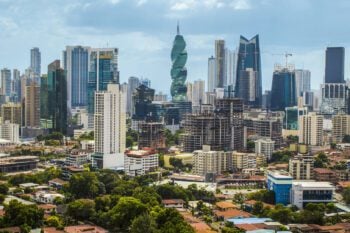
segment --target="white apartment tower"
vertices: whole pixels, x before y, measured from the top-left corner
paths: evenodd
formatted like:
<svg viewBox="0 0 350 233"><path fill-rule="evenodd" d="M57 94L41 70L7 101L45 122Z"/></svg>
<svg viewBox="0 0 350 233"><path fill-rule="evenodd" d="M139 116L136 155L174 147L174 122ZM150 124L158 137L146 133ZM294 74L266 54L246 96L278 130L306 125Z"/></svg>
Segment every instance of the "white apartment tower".
<svg viewBox="0 0 350 233"><path fill-rule="evenodd" d="M108 84L107 91L101 91L95 92L95 112L94 116L95 144L95 148L94 165L100 168L106 168L110 167L123 166L124 162L123 160L125 148L126 126L126 115L125 94L121 90L119 84Z"/></svg>
<svg viewBox="0 0 350 233"><path fill-rule="evenodd" d="M216 74L216 60L213 56L208 59L208 87L207 91L209 92L213 92L216 86L216 78L215 80Z"/></svg>
<svg viewBox="0 0 350 233"><path fill-rule="evenodd" d="M319 146L323 145L323 117L322 115L318 115L315 113L309 113L308 115L304 115L299 117L299 143L306 144L306 145Z"/></svg>

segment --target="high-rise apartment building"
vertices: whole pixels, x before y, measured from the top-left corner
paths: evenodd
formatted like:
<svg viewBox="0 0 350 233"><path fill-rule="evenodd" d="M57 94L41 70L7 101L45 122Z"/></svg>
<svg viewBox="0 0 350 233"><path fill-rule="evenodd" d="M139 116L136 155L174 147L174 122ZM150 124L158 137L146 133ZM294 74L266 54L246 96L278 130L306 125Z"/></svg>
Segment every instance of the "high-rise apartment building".
<svg viewBox="0 0 350 233"><path fill-rule="evenodd" d="M225 45L225 41L223 40L216 40L215 43L215 63L216 61L215 69L216 73L215 78L215 88L224 88L224 87L226 83L226 73L225 52L226 50Z"/></svg>
<svg viewBox="0 0 350 233"><path fill-rule="evenodd" d="M275 142L270 139L266 138L268 139L259 139L255 141L255 153L257 154L261 154L265 155L267 159L270 159L274 150L275 146Z"/></svg>
<svg viewBox="0 0 350 233"><path fill-rule="evenodd" d="M19 125L17 124L11 123L8 121L3 122L5 123L0 124L0 137L1 139L5 139L10 141L14 143L18 143L20 141L19 138Z"/></svg>
<svg viewBox="0 0 350 233"><path fill-rule="evenodd" d="M30 50L30 68L33 72L36 78L39 78L41 74L41 53L38 47L35 47Z"/></svg>
<svg viewBox="0 0 350 233"><path fill-rule="evenodd" d="M107 90L95 92L95 110L94 121L95 143L94 165L99 168L106 168L110 166L123 166L124 162L124 157L126 134L126 115L125 94L121 92L119 84L111 84L113 83L107 85Z"/></svg>
<svg viewBox="0 0 350 233"><path fill-rule="evenodd" d="M232 169L232 151L212 151L210 146L204 144L202 150L197 150L193 152L193 173L199 175L205 175L209 173L213 173L217 175L219 175L226 171L231 171Z"/></svg>
<svg viewBox="0 0 350 233"><path fill-rule="evenodd" d="M276 66L273 75L271 94L271 110L282 111L287 107L296 106L297 104L296 90L295 73L293 69L285 68L279 67L281 66Z"/></svg>
<svg viewBox="0 0 350 233"><path fill-rule="evenodd" d="M25 98L25 127L36 128L40 127L40 86L33 81L27 87L26 85Z"/></svg>
<svg viewBox="0 0 350 233"><path fill-rule="evenodd" d="M344 83L344 73L345 53L345 48L343 47L327 47L326 51L325 68L325 83Z"/></svg>
<svg viewBox="0 0 350 233"><path fill-rule="evenodd" d="M212 55L209 59L208 57L208 77L207 84L208 82L208 87L207 91L209 92L213 92L216 86L216 78L215 80L216 74L216 60Z"/></svg>
<svg viewBox="0 0 350 233"><path fill-rule="evenodd" d="M323 117L322 115L318 115L315 113L309 113L308 115L304 115L299 117L299 143L306 144L306 145L319 146L323 145Z"/></svg>
<svg viewBox="0 0 350 233"><path fill-rule="evenodd" d="M89 63L89 58L91 47L75 46L66 46L66 50L63 53L63 63L64 61L63 67L67 74L67 104L69 109L83 106L87 106L88 102L88 91Z"/></svg>
<svg viewBox="0 0 350 233"><path fill-rule="evenodd" d="M298 180L309 180L313 179L314 158L315 157L311 156L302 154L297 154L299 155L295 156L289 160L289 172L293 179Z"/></svg>
<svg viewBox="0 0 350 233"><path fill-rule="evenodd" d="M307 92L310 91L311 87L310 81L311 79L311 72L308 70L300 69L296 69L295 71L296 93L296 97L302 96L303 92Z"/></svg>
<svg viewBox="0 0 350 233"><path fill-rule="evenodd" d="M336 115L335 114L332 118L332 127L333 125L332 132L332 142L335 143L340 143L342 142L345 135L350 135L350 115L340 114Z"/></svg>
<svg viewBox="0 0 350 233"><path fill-rule="evenodd" d="M3 123L8 121L10 123L21 125L22 123L22 108L20 103L14 103L11 102L1 105L1 113L2 121Z"/></svg>
<svg viewBox="0 0 350 233"><path fill-rule="evenodd" d="M204 103L205 99L205 81L203 80L196 80L193 82L192 89L192 105L195 106L199 106L199 105Z"/></svg>
<svg viewBox="0 0 350 233"><path fill-rule="evenodd" d="M260 51L259 38L258 34L249 40L242 36L240 38L240 42L238 50L237 59L236 78L235 91L237 98L240 88L241 88L241 84L240 80L242 80L241 76L246 74L240 71L245 71L249 68L256 72L256 84L255 92L256 90L255 97L255 102L253 105L258 107L261 106L262 91L261 64Z"/></svg>
<svg viewBox="0 0 350 233"><path fill-rule="evenodd" d="M1 70L1 95L3 95L9 97L11 94L11 83L12 85L11 76L11 70L6 68L5 68Z"/></svg>
<svg viewBox="0 0 350 233"><path fill-rule="evenodd" d="M188 102L192 102L193 92L193 83L189 82L186 82L186 86L187 90L186 95L186 99Z"/></svg>

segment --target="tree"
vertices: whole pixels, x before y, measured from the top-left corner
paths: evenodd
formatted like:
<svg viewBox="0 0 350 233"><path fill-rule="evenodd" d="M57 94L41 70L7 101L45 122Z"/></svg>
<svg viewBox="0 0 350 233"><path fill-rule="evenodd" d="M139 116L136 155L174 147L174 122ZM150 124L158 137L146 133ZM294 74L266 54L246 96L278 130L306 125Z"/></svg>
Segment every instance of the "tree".
<svg viewBox="0 0 350 233"><path fill-rule="evenodd" d="M85 172L81 173L75 174L70 178L69 185L69 192L76 198L93 198L99 194L100 184L100 183L95 173L91 172Z"/></svg>
<svg viewBox="0 0 350 233"><path fill-rule="evenodd" d="M133 233L155 233L157 232L155 220L147 213L145 213L137 217L132 221L131 226L130 232Z"/></svg>
<svg viewBox="0 0 350 233"><path fill-rule="evenodd" d="M121 197L118 202L118 204L109 211L108 210L107 214L109 221L109 229L112 231L117 232L121 232L125 231L130 227L132 220L141 215L145 214L147 210L147 207L137 199L136 199L132 197Z"/></svg>
<svg viewBox="0 0 350 233"><path fill-rule="evenodd" d="M350 187L347 187L347 189L346 187L342 193L343 198L346 204L350 204Z"/></svg>
<svg viewBox="0 0 350 233"><path fill-rule="evenodd" d="M253 206L252 211L253 214L258 216L262 215L264 210L263 211L264 206L262 202L261 201L257 201Z"/></svg>
<svg viewBox="0 0 350 233"><path fill-rule="evenodd" d="M56 216L51 216L47 218L46 221L46 225L50 227L61 228L64 226L63 221L60 217Z"/></svg>
<svg viewBox="0 0 350 233"><path fill-rule="evenodd" d="M30 227L31 228L36 228L41 226L43 222L44 212L35 205L26 205L22 204L16 200L12 200L8 205L5 205L5 214L3 220L5 226L19 226L26 225Z"/></svg>
<svg viewBox="0 0 350 233"><path fill-rule="evenodd" d="M345 143L350 143L350 135L344 135L342 142Z"/></svg>
<svg viewBox="0 0 350 233"><path fill-rule="evenodd" d="M183 217L182 217L178 211L172 208L166 208L161 210L160 210L156 218L156 222L159 228L160 232L169 233L194 233L193 229L189 224L185 222Z"/></svg>
<svg viewBox="0 0 350 233"><path fill-rule="evenodd" d="M257 201L266 202L264 203L274 204L275 202L275 193L273 191L269 190L263 190L248 194L248 199L252 199Z"/></svg>
<svg viewBox="0 0 350 233"><path fill-rule="evenodd" d="M243 193L239 192L240 193L235 193L234 196L233 200L235 204L236 203L242 205L246 199L245 195Z"/></svg>
<svg viewBox="0 0 350 233"><path fill-rule="evenodd" d="M255 142L251 140L247 140L247 146L246 146L248 151L250 152L254 152L255 146Z"/></svg>
<svg viewBox="0 0 350 233"><path fill-rule="evenodd" d="M0 194L7 195L9 189L7 184L0 184Z"/></svg>
<svg viewBox="0 0 350 233"><path fill-rule="evenodd" d="M93 217L95 213L95 203L93 200L87 199L78 199L68 204L67 211L67 215L68 215L74 219L77 220L85 221L91 219L91 217Z"/></svg>
<svg viewBox="0 0 350 233"><path fill-rule="evenodd" d="M327 167L328 162L329 164L329 159L327 157L324 153L319 153L316 157L314 163L314 167L317 168L323 168Z"/></svg>
<svg viewBox="0 0 350 233"><path fill-rule="evenodd" d="M132 137L130 136L126 136L126 146L127 148L131 148L133 146L134 142Z"/></svg>

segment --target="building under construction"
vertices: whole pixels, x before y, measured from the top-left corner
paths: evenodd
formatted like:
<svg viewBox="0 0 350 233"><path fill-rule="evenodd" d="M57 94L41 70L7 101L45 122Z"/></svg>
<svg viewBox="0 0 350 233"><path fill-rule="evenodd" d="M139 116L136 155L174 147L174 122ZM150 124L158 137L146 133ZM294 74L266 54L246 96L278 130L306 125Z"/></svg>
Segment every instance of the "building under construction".
<svg viewBox="0 0 350 233"><path fill-rule="evenodd" d="M144 147L155 149L163 149L166 147L165 144L164 127L163 123L153 122L141 122L143 123L139 123L139 146L138 144L139 149L146 148Z"/></svg>
<svg viewBox="0 0 350 233"><path fill-rule="evenodd" d="M241 100L231 98L229 99L219 99L216 101L215 110L212 112L206 112L194 114L186 114L184 124L183 122L184 133L181 137L183 148L184 151L189 152L202 149L202 145L209 145L213 151L218 151L241 150L244 148L243 113L243 105Z"/></svg>

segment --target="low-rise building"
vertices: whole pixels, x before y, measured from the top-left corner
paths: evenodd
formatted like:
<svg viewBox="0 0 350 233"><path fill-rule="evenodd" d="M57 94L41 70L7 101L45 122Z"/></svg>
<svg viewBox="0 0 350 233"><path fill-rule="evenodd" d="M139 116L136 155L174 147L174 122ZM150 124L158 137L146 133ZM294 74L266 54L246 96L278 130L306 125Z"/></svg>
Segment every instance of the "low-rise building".
<svg viewBox="0 0 350 233"><path fill-rule="evenodd" d="M333 171L329 169L323 168L314 168L314 177L316 181L323 181L327 182L336 183L338 179L337 180L337 176L336 172Z"/></svg>
<svg viewBox="0 0 350 233"><path fill-rule="evenodd" d="M165 208L182 208L180 209L184 208L185 201L181 199L164 199L163 201L162 199L162 204L163 204Z"/></svg>
<svg viewBox="0 0 350 233"><path fill-rule="evenodd" d="M144 150L126 151L124 158L124 165L125 173L129 176L135 176L144 175L152 171L154 171L158 169L159 163L159 156L154 149L146 148L142 149Z"/></svg>
<svg viewBox="0 0 350 233"><path fill-rule="evenodd" d="M66 157L66 163L65 161L66 166L71 166L78 167L87 163L88 163L88 155L87 151L79 150L72 150L70 154Z"/></svg>
<svg viewBox="0 0 350 233"><path fill-rule="evenodd" d="M335 188L331 183L327 182L305 181L293 181L291 191L291 203L301 209L307 205L305 204L312 203L326 203L333 202L333 196L335 189Z"/></svg>
<svg viewBox="0 0 350 233"><path fill-rule="evenodd" d="M239 170L251 168L256 168L266 163L266 156L261 154L259 155L255 153L246 153L234 151L232 153L232 165L234 170Z"/></svg>
<svg viewBox="0 0 350 233"><path fill-rule="evenodd" d="M36 169L39 161L39 158L36 156L4 156L0 157L0 172L3 173L19 172L31 170Z"/></svg>
<svg viewBox="0 0 350 233"><path fill-rule="evenodd" d="M56 198L64 199L65 196L61 194L55 192L39 191L34 194L33 198L36 202L41 203L49 204L53 204Z"/></svg>

